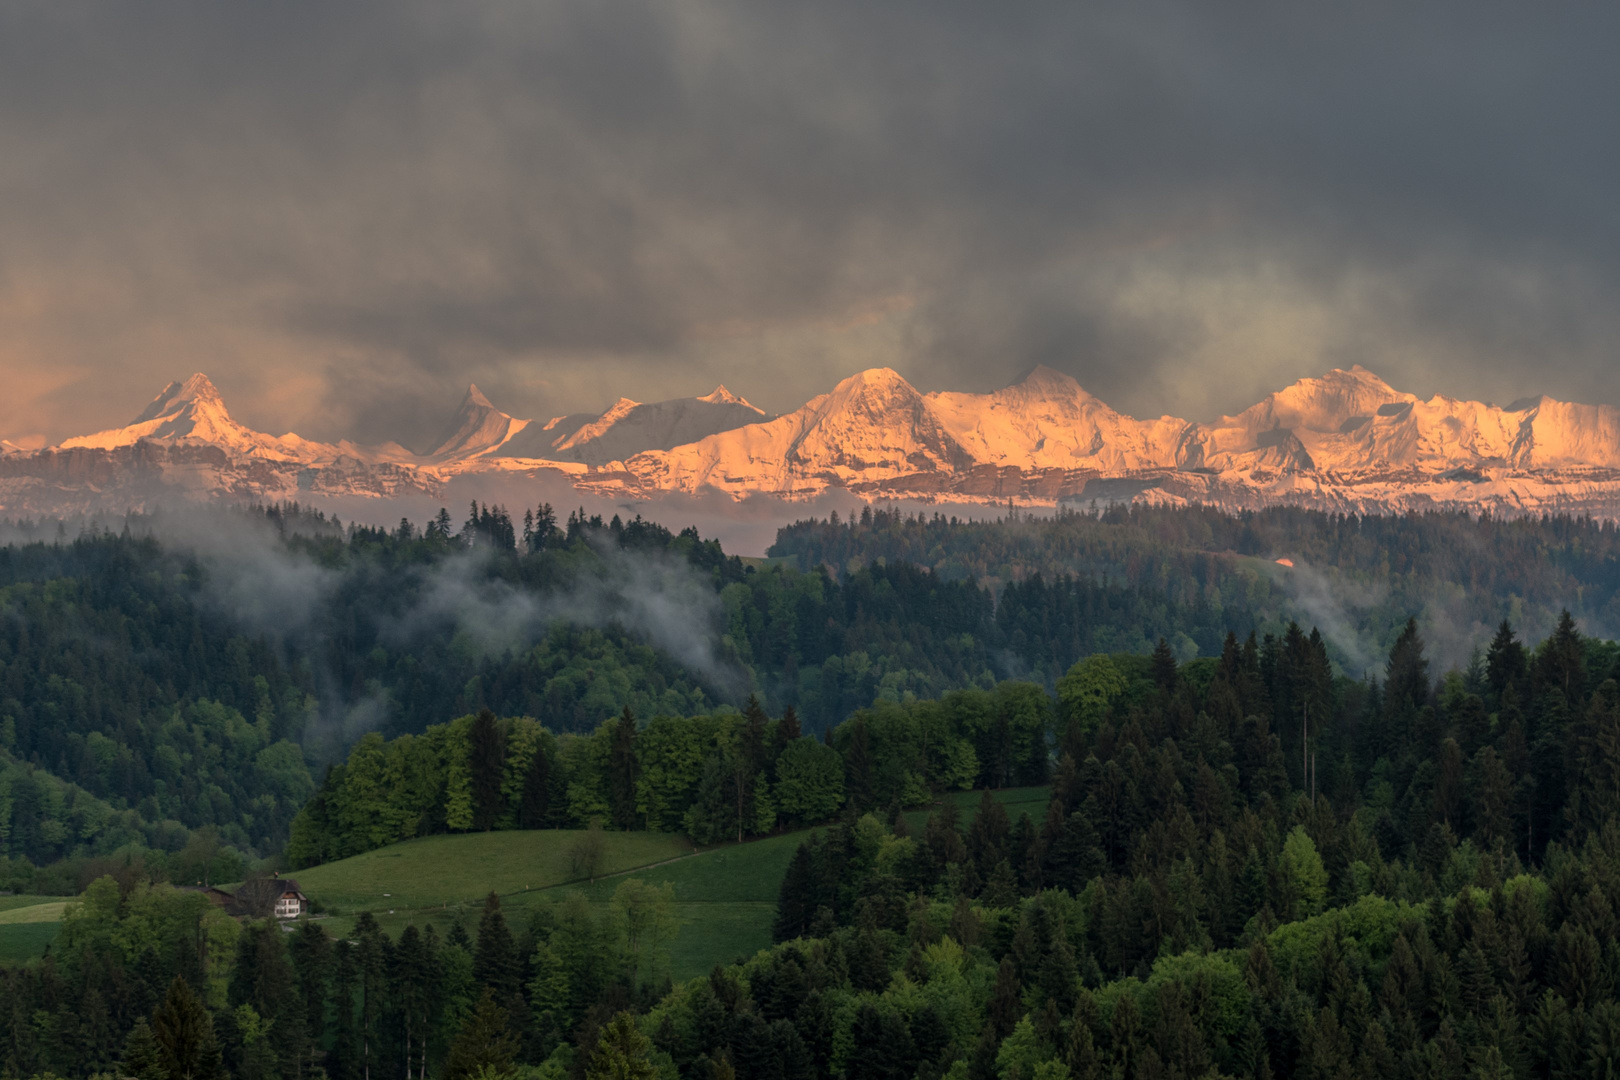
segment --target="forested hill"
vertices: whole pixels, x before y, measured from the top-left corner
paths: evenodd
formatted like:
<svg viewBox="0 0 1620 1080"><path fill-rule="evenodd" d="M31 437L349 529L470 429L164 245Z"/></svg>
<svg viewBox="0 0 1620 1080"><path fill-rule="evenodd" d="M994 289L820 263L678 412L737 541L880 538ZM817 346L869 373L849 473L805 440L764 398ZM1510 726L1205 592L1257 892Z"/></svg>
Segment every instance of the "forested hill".
<svg viewBox="0 0 1620 1080"><path fill-rule="evenodd" d="M639 716L703 716L756 695L773 716L792 705L806 733L823 733L874 702L902 703L1017 678L1051 690L1075 661L1095 654L1146 653L1163 637L1178 660L1217 655L1228 632L1281 638L1290 619L1321 628L1324 653L1341 674L1375 673L1412 613L1441 665L1462 667L1505 616L1536 638L1551 633L1558 604L1568 604L1587 633L1604 635L1615 609L1615 530L1583 521L1495 522L1443 516L1362 520L1286 511L1232 518L1201 510L1126 510L978 523L875 512L853 522L807 522L782 530L773 562L737 559L697 535L648 523L473 506L459 526L448 516L387 530L351 527L291 506L173 521L136 518L71 539L54 524L36 527L36 539L0 547L0 856L40 865L135 845L172 851L203 826L249 855L276 852L321 770L369 730L396 737L480 711L531 719L558 734L591 732L629 706Z"/></svg>
<svg viewBox="0 0 1620 1080"><path fill-rule="evenodd" d="M773 712L794 705L807 731L822 732L873 701L928 697L1017 675L1051 685L1076 658L1097 651L1143 651L1162 635L1183 644L1183 655L1215 649L1228 628L1246 633L1260 622L1252 607L1199 608L1164 590L1077 579L1029 587L996 605L987 589L897 561L839 574L746 564L690 530L677 534L644 521L557 520L547 506L516 521L499 509L475 506L459 528L444 514L424 528L341 528L319 515L289 507L181 521L133 519L117 532L91 530L70 541L47 525L42 539L0 548L0 855L40 864L135 844L172 849L190 830L211 825L231 845L259 855L277 850L318 769L367 731L414 733L486 707L506 716L530 716L557 733L590 731L628 706L643 717L696 715L758 695ZM119 828L90 828L88 820L118 821Z"/></svg>
<svg viewBox="0 0 1620 1080"><path fill-rule="evenodd" d="M1503 626L1477 671L1437 678L1415 625L1402 630L1375 686L1330 674L1320 637L1295 629L1270 642L1227 640L1220 656L1178 665L1167 646L1150 657L1089 657L1061 681L1055 701L1028 683L860 710L821 744L756 711L704 723L614 723L587 739L483 714L388 744L369 736L330 778L300 831L343 852L394 839L374 829L481 829L567 821L598 799L617 828L681 819L702 829L768 831L770 802L803 821L844 808L798 848L779 889L774 948L674 987L664 983L649 888L628 880L598 912L581 896L535 907L514 926L491 893L473 939L463 924L407 926L393 939L368 912L338 941L316 920L283 934L267 921L240 927L198 894L104 879L64 919L59 956L1 973L0 1075L219 1077L321 1076L592 1077L991 1080L1409 1077L1467 1080L1609 1077L1620 1071L1620 690L1614 679L1615 649L1562 625L1533 649ZM949 797L910 819L902 810L962 785L1040 781L1051 775L1045 813L1013 819L987 790L970 822Z"/></svg>
<svg viewBox="0 0 1620 1080"><path fill-rule="evenodd" d="M1014 585L1074 576L1164 598L1179 609L1180 630L1208 654L1201 627L1214 622L1242 631L1248 619L1272 629L1289 619L1321 626L1335 661L1354 673L1376 668L1409 617L1417 616L1435 656L1461 667L1504 617L1537 639L1552 633L1561 611L1570 610L1589 633L1620 636L1620 531L1614 522L1566 518L1497 519L1449 513L1357 517L1282 507L1230 516L1212 509L1117 505L1045 516L1016 513L982 521L866 509L859 517L803 520L781 530L769 554L845 572L875 564L900 562L929 568L944 580L977 580L1021 608L1024 602ZM1131 624L1104 614L1100 620L1122 635L1121 646L1133 648ZM1071 630L1061 621L1048 625L1060 648L1071 648Z"/></svg>

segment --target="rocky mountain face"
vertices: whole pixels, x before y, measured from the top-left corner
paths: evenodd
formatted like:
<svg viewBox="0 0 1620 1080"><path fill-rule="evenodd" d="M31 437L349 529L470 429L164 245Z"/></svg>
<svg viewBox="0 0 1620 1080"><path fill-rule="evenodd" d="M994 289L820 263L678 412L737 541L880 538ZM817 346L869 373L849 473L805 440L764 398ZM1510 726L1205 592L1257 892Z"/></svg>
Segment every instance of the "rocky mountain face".
<svg viewBox="0 0 1620 1080"><path fill-rule="evenodd" d="M1296 382L1235 415L1202 424L1171 417L1136 419L1110 408L1065 375L1043 368L994 393L920 392L892 369L861 371L789 414L774 418L722 387L706 396L651 403L622 398L600 414L574 414L540 422L506 415L473 385L433 451L419 456L394 443L369 447L258 433L232 420L216 389L203 374L169 386L128 426L72 439L36 453L0 441L0 515L54 514L145 505L160 498L307 499L328 495L386 498L408 494L442 498L451 484L470 477L545 478L614 499L653 499L670 492L806 499L840 488L865 498L1048 505L1117 501L1204 502L1236 510L1285 503L1352 512L1461 508L1504 514L1569 512L1620 519L1620 409L1536 398L1501 406L1436 396L1426 401L1393 388L1367 369L1355 367Z"/></svg>
<svg viewBox="0 0 1620 1080"><path fill-rule="evenodd" d="M708 395L644 404L622 397L598 417L569 416L556 418L526 438L511 440L507 456L572 461L597 467L650 450L671 450L714 434L772 419L766 413L720 386Z"/></svg>

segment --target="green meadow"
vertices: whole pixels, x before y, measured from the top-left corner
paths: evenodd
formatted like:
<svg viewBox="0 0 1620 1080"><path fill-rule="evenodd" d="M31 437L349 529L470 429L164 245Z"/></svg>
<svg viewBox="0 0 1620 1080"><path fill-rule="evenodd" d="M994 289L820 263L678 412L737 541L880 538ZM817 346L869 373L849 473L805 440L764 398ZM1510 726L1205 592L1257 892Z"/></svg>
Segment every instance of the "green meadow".
<svg viewBox="0 0 1620 1080"><path fill-rule="evenodd" d="M0 964L16 963L42 955L46 947L55 937L61 923L63 910L70 901L61 897L17 895L13 896L0 896Z"/></svg>
<svg viewBox="0 0 1620 1080"><path fill-rule="evenodd" d="M570 867L569 849L583 833L569 830L495 832L423 837L288 875L317 904L318 916L332 934L346 935L361 912L370 910L385 930L395 937L407 924L434 925L442 935L459 922L473 935L486 895L498 893L509 923L520 928L540 905L558 902L576 890L590 903L606 909L618 884L633 877L653 885L671 884L679 930L670 947L671 975L680 981L769 947L780 883L795 849L812 834L808 829L699 851L684 836L649 832L610 832L603 835L604 851L596 881L579 878ZM40 956L58 930L66 902L62 897L0 896L0 964ZM1046 811L1048 787L1006 789L991 793L1015 821L1024 812L1039 821ZM972 819L983 795L977 791L946 796L960 807L964 823ZM906 811L907 824L920 835L930 810Z"/></svg>

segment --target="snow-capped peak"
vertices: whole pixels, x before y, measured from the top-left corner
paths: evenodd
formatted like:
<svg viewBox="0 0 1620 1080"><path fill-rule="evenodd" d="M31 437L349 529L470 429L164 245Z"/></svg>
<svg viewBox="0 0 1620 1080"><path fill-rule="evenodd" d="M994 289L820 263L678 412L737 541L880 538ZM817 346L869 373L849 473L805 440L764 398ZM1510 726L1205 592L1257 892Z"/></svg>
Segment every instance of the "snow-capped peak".
<svg viewBox="0 0 1620 1080"><path fill-rule="evenodd" d="M220 415L226 415L223 401L217 389L204 373L195 373L184 380L169 383L133 422L137 425L174 413L184 403L206 404L216 407Z"/></svg>
<svg viewBox="0 0 1620 1080"><path fill-rule="evenodd" d="M469 383L468 389L455 416L430 456L442 460L457 460L488 455L502 446L531 422L513 417L496 408L475 384Z"/></svg>
<svg viewBox="0 0 1620 1080"><path fill-rule="evenodd" d="M367 448L257 433L232 420L217 388L201 373L166 386L131 425L67 441L62 447L115 450L144 441L157 444L122 458L139 464L128 483L139 486L153 466L172 471L177 485L207 484L234 497L313 490L371 494L434 489L462 473L555 471L587 490L642 498L672 491L810 497L840 486L865 497L1052 502L1089 496L1091 480L1121 481L1136 493L1246 507L1286 502L1366 509L1489 505L1511 511L1582 510L1620 518L1620 409L1534 397L1502 407L1437 394L1421 400L1358 365L1299 380L1232 416L1197 424L1169 416L1143 421L1116 411L1062 372L1040 365L994 393L920 392L890 367L859 371L785 416L772 419L722 385L707 395L646 403L623 397L601 413L574 413L541 424L506 414L470 384L444 439L430 458L391 445ZM0 497L57 474L61 460L40 454L39 474L29 473L29 451L1 441ZM120 455L112 455L98 470L118 469Z"/></svg>
<svg viewBox="0 0 1620 1080"><path fill-rule="evenodd" d="M724 385L720 383L712 393L695 398L698 402L715 405L732 405L744 407L764 416L764 412L744 398L729 391Z"/></svg>
<svg viewBox="0 0 1620 1080"><path fill-rule="evenodd" d="M562 459L598 466L648 451L665 450L768 418L763 412L721 386L709 395L644 404L623 396L598 417L558 417L541 430L512 441L501 453L507 456Z"/></svg>
<svg viewBox="0 0 1620 1080"><path fill-rule="evenodd" d="M928 395L929 405L958 442L980 463L1056 469L1132 469L1167 465L1173 461L1175 445L1187 425L1171 417L1143 422L1119 413L1089 394L1074 378L1039 364L1018 381L992 394L938 392Z"/></svg>
<svg viewBox="0 0 1620 1080"><path fill-rule="evenodd" d="M169 383L130 425L63 441L63 449L88 448L105 450L131 445L142 440L183 441L217 446L239 455L277 460L300 460L331 449L317 444L294 443L247 428L231 417L217 389L205 374L196 373L184 380Z"/></svg>
<svg viewBox="0 0 1620 1080"><path fill-rule="evenodd" d="M1008 388L1020 387L1050 395L1078 395L1089 396L1078 381L1071 376L1038 363Z"/></svg>

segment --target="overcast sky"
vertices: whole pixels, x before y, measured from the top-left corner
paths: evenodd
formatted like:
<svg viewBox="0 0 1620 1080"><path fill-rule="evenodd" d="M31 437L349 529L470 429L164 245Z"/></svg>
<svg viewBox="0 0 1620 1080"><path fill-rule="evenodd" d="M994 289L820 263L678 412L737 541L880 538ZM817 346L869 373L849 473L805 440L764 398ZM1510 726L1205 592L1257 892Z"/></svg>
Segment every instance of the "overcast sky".
<svg viewBox="0 0 1620 1080"><path fill-rule="evenodd" d="M1619 404L1620 248L1617 226L1620 8L1518 5L1076 4L487 0L247 4L9 0L0 18L0 434L41 442L129 421L169 379L209 372L240 419L263 430L423 445L439 431L470 380L513 414L540 416L708 391L719 381L771 411L787 411L861 367L891 365L923 389L991 389L1044 362L1128 413L1212 419L1296 378L1359 361L1406 390L1507 401L1532 393Z"/></svg>

